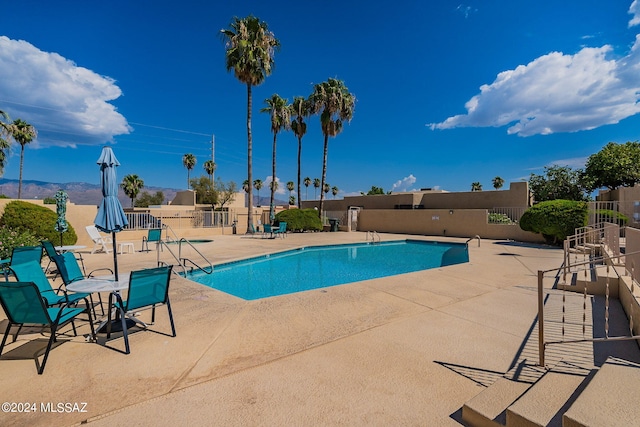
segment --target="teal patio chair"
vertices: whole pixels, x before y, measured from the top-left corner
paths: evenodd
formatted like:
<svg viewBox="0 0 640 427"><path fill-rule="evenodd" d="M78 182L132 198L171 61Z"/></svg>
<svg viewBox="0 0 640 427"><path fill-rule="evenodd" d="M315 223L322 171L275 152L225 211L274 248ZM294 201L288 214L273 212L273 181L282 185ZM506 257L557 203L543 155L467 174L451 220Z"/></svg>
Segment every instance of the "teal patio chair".
<svg viewBox="0 0 640 427"><path fill-rule="evenodd" d="M91 328L91 338L95 341L95 332L87 300L84 308L72 308L65 305L55 308L46 306L38 288L33 282L1 282L0 287L0 302L7 317L8 323L0 347L0 356L4 348L12 326L20 326L13 339L14 343L23 326L40 326L49 327L51 335L46 348L42 362L38 368L38 354L35 355L36 366L39 374L43 373L47 359L53 343L57 341L56 337L59 328L71 322L75 337L77 333L74 321L76 317L82 313L86 313L89 319L89 324Z"/></svg>
<svg viewBox="0 0 640 427"><path fill-rule="evenodd" d="M65 252L65 253L54 255L53 260L64 284L66 286L73 282L87 278L93 277L94 273L98 271L104 271L113 274L113 270L109 268L103 268L95 269L85 276L80 267L73 253L69 252ZM104 310L101 296L98 292L99 301L102 314L104 314Z"/></svg>
<svg viewBox="0 0 640 427"><path fill-rule="evenodd" d="M45 270L46 272L50 272L50 266L53 261L53 257L58 254L54 246L50 241L46 240L42 240L41 243L43 249L49 259L49 262ZM73 254L80 263L82 271L86 276L86 272L84 262L82 254L78 253ZM59 273L56 269L54 280Z"/></svg>
<svg viewBox="0 0 640 427"><path fill-rule="evenodd" d="M75 305L83 299L89 298L92 308L94 306L91 294L85 293L69 293L60 286L58 289L54 289L51 285L40 265L33 261L15 265L9 267L18 281L25 282L31 282L36 285L47 307L65 305Z"/></svg>
<svg viewBox="0 0 640 427"><path fill-rule="evenodd" d="M128 291L126 300L123 300L120 293L115 293L116 301L114 305L119 314L125 343L126 354L130 353L126 318L132 319L146 329L148 325L128 313L145 309L152 308L152 317L151 324L155 323L155 308L159 305L164 305L167 307L172 333L171 337L176 337L176 332L168 294L172 268L172 266L165 266L155 268L140 270L131 272ZM111 330L111 310L109 310L107 326L107 338L110 338Z"/></svg>
<svg viewBox="0 0 640 427"><path fill-rule="evenodd" d="M149 242L156 242L156 250L157 246L161 242L162 238L162 228L155 228L153 229L149 229L147 236L143 236L142 241L142 247L141 251L150 252L149 245L148 247Z"/></svg>
<svg viewBox="0 0 640 427"><path fill-rule="evenodd" d="M286 233L287 223L285 222L280 222L279 224L279 228L275 230L274 231L274 235L278 235L282 237L282 238L286 237Z"/></svg>
<svg viewBox="0 0 640 427"><path fill-rule="evenodd" d="M8 281L8 276L11 266L29 262L32 261L41 264L42 254L42 246L20 246L18 247L14 247L10 259L0 260L5 277L5 281Z"/></svg>
<svg viewBox="0 0 640 427"><path fill-rule="evenodd" d="M262 239L268 236L270 238L274 236L273 233L274 232L272 226L269 224L264 224L263 227Z"/></svg>

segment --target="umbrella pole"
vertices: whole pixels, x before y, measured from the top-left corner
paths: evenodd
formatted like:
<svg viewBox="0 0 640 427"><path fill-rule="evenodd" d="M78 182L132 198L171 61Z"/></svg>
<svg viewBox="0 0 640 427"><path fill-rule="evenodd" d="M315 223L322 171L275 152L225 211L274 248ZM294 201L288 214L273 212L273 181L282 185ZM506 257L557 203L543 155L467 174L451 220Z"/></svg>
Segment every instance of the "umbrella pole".
<svg viewBox="0 0 640 427"><path fill-rule="evenodd" d="M117 246L116 241L116 233L112 232L113 251L114 263L114 269L115 281L119 281L118 272L117 254L116 250Z"/></svg>

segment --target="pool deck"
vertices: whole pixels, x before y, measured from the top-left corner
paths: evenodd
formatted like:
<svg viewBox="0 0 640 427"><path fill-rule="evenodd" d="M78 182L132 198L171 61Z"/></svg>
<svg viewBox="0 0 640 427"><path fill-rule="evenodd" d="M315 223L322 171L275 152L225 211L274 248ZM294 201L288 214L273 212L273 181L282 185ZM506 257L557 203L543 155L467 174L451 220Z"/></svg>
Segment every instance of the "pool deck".
<svg viewBox="0 0 640 427"><path fill-rule="evenodd" d="M86 423L96 426L217 425L299 425L409 425L434 426L461 425L461 406L514 366L537 314L536 271L558 267L563 263L561 249L503 241L470 241L470 263L252 301L246 301L178 277L172 278L170 294L177 332L177 338L142 330L130 334L131 355L122 354L123 338L112 338L107 344L100 334L98 344L85 342L83 336L64 338L51 352L43 375L37 375L33 356L34 348L44 348L48 334L34 342L37 334L20 335L16 343L8 345L0 360L0 402L36 402L37 413L0 413L0 425L25 426L62 426ZM214 236L215 242L198 244L197 248L216 263L302 246L365 241L364 232L290 234L284 239L265 239L242 236ZM125 254L118 256L120 272L155 266L156 252ZM42 413L41 403L87 403L83 413ZM87 269L112 266L112 255L83 253ZM417 239L464 243L466 239L381 234L382 240ZM170 333L167 310L159 307L152 329ZM79 333L89 333L87 323L79 322ZM7 320L0 320L3 332ZM146 311L140 318L151 318Z"/></svg>

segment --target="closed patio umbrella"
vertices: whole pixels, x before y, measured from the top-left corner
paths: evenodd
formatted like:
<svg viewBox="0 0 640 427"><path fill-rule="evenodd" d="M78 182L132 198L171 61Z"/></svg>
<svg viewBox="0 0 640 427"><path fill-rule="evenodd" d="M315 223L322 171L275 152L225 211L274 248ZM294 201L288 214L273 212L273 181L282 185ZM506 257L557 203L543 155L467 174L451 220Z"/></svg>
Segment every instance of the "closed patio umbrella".
<svg viewBox="0 0 640 427"><path fill-rule="evenodd" d="M118 191L118 187L116 167L120 165L113 151L110 147L104 147L100 157L97 162L100 167L101 181L101 186L103 198L98 208L98 211L94 221L96 227L100 230L107 233L112 233L114 265L115 280L118 281L118 270L116 244L116 233L122 230L128 223L126 216L120 203L117 197Z"/></svg>
<svg viewBox="0 0 640 427"><path fill-rule="evenodd" d="M66 219L66 203L68 199L68 196L66 192L62 190L59 190L54 197L56 201L56 206L57 220L54 228L60 235L60 246L63 246L63 233L68 230L68 225Z"/></svg>

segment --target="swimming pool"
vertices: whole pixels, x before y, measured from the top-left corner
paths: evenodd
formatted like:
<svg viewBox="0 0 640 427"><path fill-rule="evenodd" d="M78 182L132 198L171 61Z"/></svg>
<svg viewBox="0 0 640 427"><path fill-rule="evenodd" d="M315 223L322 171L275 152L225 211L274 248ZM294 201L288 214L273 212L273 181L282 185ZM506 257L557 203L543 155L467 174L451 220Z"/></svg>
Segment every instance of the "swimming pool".
<svg viewBox="0 0 640 427"><path fill-rule="evenodd" d="M247 300L251 300L366 280L467 262L469 261L468 250L465 244L435 242L412 240L403 240L372 244L368 243L306 247L224 264L216 265L213 273L195 272L187 274L188 279Z"/></svg>

